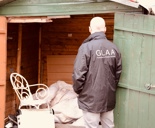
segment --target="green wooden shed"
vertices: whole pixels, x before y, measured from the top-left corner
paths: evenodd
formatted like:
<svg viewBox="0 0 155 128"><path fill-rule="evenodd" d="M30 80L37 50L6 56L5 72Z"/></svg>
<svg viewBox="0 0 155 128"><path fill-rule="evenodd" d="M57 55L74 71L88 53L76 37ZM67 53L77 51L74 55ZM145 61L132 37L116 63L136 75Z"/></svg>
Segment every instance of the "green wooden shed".
<svg viewBox="0 0 155 128"><path fill-rule="evenodd" d="M87 28L89 24L89 20L94 16L102 16L108 23L108 38L114 42L119 48L122 54L123 70L117 92L117 101L115 111L115 128L155 128L155 116L154 112L155 104L155 70L154 66L155 62L154 52L155 44L155 28L154 3L150 3L146 5L143 1L127 0L2 0L0 3L0 65L1 68L0 73L0 102L1 100L0 109L0 128L4 127L8 114L13 114L17 108L17 100L10 83L9 78L11 72L19 72L28 78L32 83L37 82L42 82L47 84L48 78L47 59L54 55L76 55L79 46L83 39L88 35ZM55 39L57 37L59 41Z"/></svg>

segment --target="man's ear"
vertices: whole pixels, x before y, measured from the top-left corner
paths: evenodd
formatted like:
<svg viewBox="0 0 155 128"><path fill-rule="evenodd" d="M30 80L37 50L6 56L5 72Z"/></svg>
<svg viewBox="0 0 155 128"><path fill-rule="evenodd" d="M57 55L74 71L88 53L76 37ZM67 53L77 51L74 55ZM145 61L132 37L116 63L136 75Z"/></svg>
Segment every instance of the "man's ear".
<svg viewBox="0 0 155 128"><path fill-rule="evenodd" d="M90 26L89 27L89 32L92 33L92 30Z"/></svg>
<svg viewBox="0 0 155 128"><path fill-rule="evenodd" d="M105 26L104 31L105 34L107 30L107 29Z"/></svg>

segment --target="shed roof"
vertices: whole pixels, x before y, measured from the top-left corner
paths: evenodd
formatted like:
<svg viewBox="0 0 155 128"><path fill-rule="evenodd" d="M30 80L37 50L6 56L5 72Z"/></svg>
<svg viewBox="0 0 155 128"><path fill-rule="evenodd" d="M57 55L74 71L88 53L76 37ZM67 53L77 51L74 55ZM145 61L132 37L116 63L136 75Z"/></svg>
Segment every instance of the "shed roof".
<svg viewBox="0 0 155 128"><path fill-rule="evenodd" d="M155 15L155 0L109 0L112 1L117 2L122 4L134 7L138 7L141 6L145 8L148 12L150 14L151 14Z"/></svg>
<svg viewBox="0 0 155 128"><path fill-rule="evenodd" d="M135 7L138 8L140 6L144 7L149 13L150 14L154 14L155 16L155 0L147 0L149 1L145 0L63 0L63 1L61 0L57 0L58 3L74 2L74 3L79 2L96 2L94 1L98 2L111 1L115 2L129 6ZM10 3L11 2L16 1L20 3L22 1L18 0L0 0L0 7ZM55 0L51 0L51 2L55 2L56 4L56 1ZM31 0L29 1L31 4ZM45 0L43 1L47 1L49 0ZM42 3L44 2L39 2ZM36 1L37 3L37 0Z"/></svg>
<svg viewBox="0 0 155 128"><path fill-rule="evenodd" d="M0 6L2 6L9 3L13 1L16 1L14 0L0 0Z"/></svg>
<svg viewBox="0 0 155 128"><path fill-rule="evenodd" d="M118 12L116 11L132 12L140 12L141 10L141 8L135 8L118 3L114 2L112 2L109 0L34 0L16 0L12 2L4 5L0 7L0 15L9 16L47 16L66 15L87 14L107 13Z"/></svg>

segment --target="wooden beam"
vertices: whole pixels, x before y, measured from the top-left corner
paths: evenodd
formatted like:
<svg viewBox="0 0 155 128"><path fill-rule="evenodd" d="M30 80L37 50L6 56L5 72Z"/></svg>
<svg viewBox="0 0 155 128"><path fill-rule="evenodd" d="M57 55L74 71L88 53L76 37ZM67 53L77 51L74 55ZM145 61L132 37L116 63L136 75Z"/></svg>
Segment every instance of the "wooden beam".
<svg viewBox="0 0 155 128"><path fill-rule="evenodd" d="M66 18L70 18L70 16L68 15L64 16L66 15L62 16L48 16L48 18L53 19L59 19Z"/></svg>
<svg viewBox="0 0 155 128"><path fill-rule="evenodd" d="M52 22L52 20L48 17L44 17L46 16L42 17L8 17L8 23L41 23Z"/></svg>
<svg viewBox="0 0 155 128"><path fill-rule="evenodd" d="M22 47L22 24L19 24L18 29L18 42L17 55L17 61L16 72L20 74L21 72L21 61ZM18 102L20 102L16 94L15 101L15 106L17 110L18 108L18 107L20 103Z"/></svg>
<svg viewBox="0 0 155 128"><path fill-rule="evenodd" d="M39 34L39 47L38 60L38 83L41 83L41 38L42 32L41 34L42 30L41 24L40 23Z"/></svg>
<svg viewBox="0 0 155 128"><path fill-rule="evenodd" d="M17 56L17 73L19 73L20 75L21 69L21 60L22 46L22 24L19 24L18 33L18 43Z"/></svg>

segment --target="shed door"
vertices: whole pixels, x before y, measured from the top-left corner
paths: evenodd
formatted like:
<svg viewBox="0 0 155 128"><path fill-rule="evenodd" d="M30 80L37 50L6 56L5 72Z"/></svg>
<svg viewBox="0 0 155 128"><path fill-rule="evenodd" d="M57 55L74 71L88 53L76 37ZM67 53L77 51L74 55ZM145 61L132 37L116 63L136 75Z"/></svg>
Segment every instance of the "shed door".
<svg viewBox="0 0 155 128"><path fill-rule="evenodd" d="M117 100L115 112L115 122L116 128L155 128L155 88L150 88L150 90L146 89L150 84L155 85L155 16L152 16L139 14L115 13L114 37L114 41L119 48L122 54L123 70L119 84L119 87L117 93Z"/></svg>
<svg viewBox="0 0 155 128"><path fill-rule="evenodd" d="M0 128L3 128L4 126L5 110L5 101L6 93L5 95L6 81L6 63L7 53L6 55L7 51L7 38L6 40L7 36L6 38L7 32L7 22L5 17L0 16Z"/></svg>

